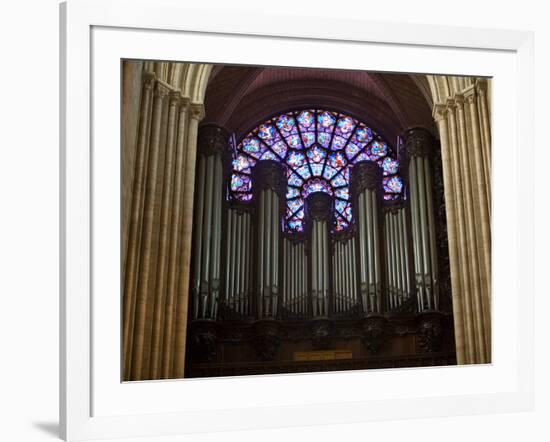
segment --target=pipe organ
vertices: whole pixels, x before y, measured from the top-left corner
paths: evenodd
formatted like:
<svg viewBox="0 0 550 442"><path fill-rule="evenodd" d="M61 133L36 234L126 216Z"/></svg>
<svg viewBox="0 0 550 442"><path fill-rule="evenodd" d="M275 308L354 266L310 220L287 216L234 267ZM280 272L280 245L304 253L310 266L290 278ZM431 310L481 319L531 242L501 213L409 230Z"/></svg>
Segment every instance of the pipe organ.
<svg viewBox="0 0 550 442"><path fill-rule="evenodd" d="M251 162L248 186L250 198L232 199L228 191L235 152L229 147L225 131L215 126L204 126L199 138L193 236L192 289L190 315L194 321L242 321L252 324L261 324L261 342L277 342L277 327L286 321L310 321L317 344L324 342L333 321L363 321L370 351L380 347L376 342L390 317L395 314L425 315L439 312L439 281L432 187L431 138L425 130L415 129L406 132L399 156L403 163L400 170L405 182L404 198L388 199L384 171L379 163L368 159L354 163L349 175L350 206L353 216L350 226L344 232L335 230L335 198L329 191L316 190L303 195L304 219L303 229L298 232L285 231L287 180L290 175L285 165L272 158ZM273 352L261 351L264 356Z"/></svg>
<svg viewBox="0 0 550 442"><path fill-rule="evenodd" d="M191 314L193 319L213 319L217 317L220 288L222 210L223 171L222 158L227 149L227 136L222 129L214 126L203 127L198 143L198 150L193 239L193 268L191 290L191 299L192 305Z"/></svg>
<svg viewBox="0 0 550 442"><path fill-rule="evenodd" d="M420 129L412 129L405 133L405 146L409 162L410 212L411 210L413 248L414 254L415 289L419 311L434 310L439 310L439 284L437 255L432 188L432 171L430 158L432 149L431 137L427 131Z"/></svg>

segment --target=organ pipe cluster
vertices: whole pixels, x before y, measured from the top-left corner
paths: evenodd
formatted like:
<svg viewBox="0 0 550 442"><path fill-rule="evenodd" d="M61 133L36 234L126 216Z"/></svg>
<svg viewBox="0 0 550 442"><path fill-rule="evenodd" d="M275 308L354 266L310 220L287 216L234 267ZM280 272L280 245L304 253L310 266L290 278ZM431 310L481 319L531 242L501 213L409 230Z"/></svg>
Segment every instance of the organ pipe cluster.
<svg viewBox="0 0 550 442"><path fill-rule="evenodd" d="M333 311L336 316L344 316L350 313L353 308L358 304L357 291L356 254L356 249L354 237L343 241L335 241L332 261L333 287Z"/></svg>
<svg viewBox="0 0 550 442"><path fill-rule="evenodd" d="M283 246L283 298L282 305L290 317L306 317L308 313L308 296L307 277L308 273L307 258L305 250L305 241L295 242L286 238L282 240Z"/></svg>
<svg viewBox="0 0 550 442"><path fill-rule="evenodd" d="M408 233L406 212L403 207L397 207L386 211L384 225L384 239L386 266L387 303L390 310L400 307L403 303L409 299L411 290L410 272L408 246Z"/></svg>
<svg viewBox="0 0 550 442"><path fill-rule="evenodd" d="M423 129L411 129L405 135L405 143L409 161L410 208L411 212L415 281L415 289L419 311L439 310L439 287L434 214L432 188L432 171L430 158L432 151L432 143L431 136Z"/></svg>
<svg viewBox="0 0 550 442"><path fill-rule="evenodd" d="M257 269L256 292L258 296L258 318L273 318L277 316L279 286L278 282L279 274L279 230L280 226L279 207L279 195L269 187L260 191L258 197L257 226L258 224L256 256Z"/></svg>
<svg viewBox="0 0 550 442"><path fill-rule="evenodd" d="M225 302L227 307L241 316L247 316L250 312L251 274L251 260L253 255L252 246L252 239L251 216L250 212L229 208L227 212L226 235L226 240L225 251L226 255L225 268Z"/></svg>
<svg viewBox="0 0 550 442"><path fill-rule="evenodd" d="M382 178L380 169L376 163L368 162L360 162L354 168L352 174L353 191L355 195L356 205L359 253L359 276L361 299L364 314L382 313L382 268L380 242L379 201L378 194L382 191L381 186Z"/></svg>
<svg viewBox="0 0 550 442"><path fill-rule="evenodd" d="M220 290L221 245L223 172L222 155L224 151L227 137L219 127L208 127L202 128L202 135L199 139L194 218L193 248L192 305L191 315L193 319L213 319L217 317Z"/></svg>

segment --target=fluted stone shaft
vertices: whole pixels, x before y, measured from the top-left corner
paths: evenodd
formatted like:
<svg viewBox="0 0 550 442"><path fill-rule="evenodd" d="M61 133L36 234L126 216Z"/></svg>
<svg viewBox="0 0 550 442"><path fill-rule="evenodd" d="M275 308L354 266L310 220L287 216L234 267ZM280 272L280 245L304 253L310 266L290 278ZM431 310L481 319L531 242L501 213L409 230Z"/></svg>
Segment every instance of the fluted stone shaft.
<svg viewBox="0 0 550 442"><path fill-rule="evenodd" d="M405 146L409 161L409 178L411 214L413 230L412 234L414 254L415 286L418 307L420 311L439 310L439 283L436 236L436 227L434 221L433 206L432 171L431 157L433 153L433 140L429 132L423 129L411 129L404 134Z"/></svg>
<svg viewBox="0 0 550 442"><path fill-rule="evenodd" d="M145 70L141 74L142 83L137 132L134 146L123 145L124 150L133 149L135 153L131 171L123 170L124 176L132 176L131 194L123 206L129 213L122 214L128 228L124 233L125 243L123 261L123 313L122 317L123 361L123 380L154 379L183 376L187 316L191 222L183 213L192 213L197 134L196 129L203 114L202 104L192 103L179 90L159 79L152 72Z"/></svg>
<svg viewBox="0 0 550 442"><path fill-rule="evenodd" d="M474 84L459 92L445 102L435 105L434 113L441 139L446 204L456 346L458 364L491 362L491 259L490 204L491 200L490 177L491 144L489 103L486 96L487 80L478 78Z"/></svg>

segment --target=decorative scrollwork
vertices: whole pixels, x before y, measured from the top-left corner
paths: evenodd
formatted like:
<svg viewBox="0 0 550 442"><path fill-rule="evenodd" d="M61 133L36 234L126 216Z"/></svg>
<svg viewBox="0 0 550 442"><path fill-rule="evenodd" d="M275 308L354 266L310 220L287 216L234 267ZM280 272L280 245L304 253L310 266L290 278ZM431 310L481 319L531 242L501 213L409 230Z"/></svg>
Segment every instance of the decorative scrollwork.
<svg viewBox="0 0 550 442"><path fill-rule="evenodd" d="M229 135L225 129L219 126L212 124L201 126L198 135L198 153L201 155L208 156L216 154L216 153L223 154L228 148Z"/></svg>
<svg viewBox="0 0 550 442"><path fill-rule="evenodd" d="M384 193L383 192L382 182L383 174L381 169L377 163L369 161L362 161L355 164L351 172L351 191L353 195L357 195L361 194L363 190L368 189L374 190L380 194Z"/></svg>
<svg viewBox="0 0 550 442"><path fill-rule="evenodd" d="M259 359L265 361L270 361L274 359L281 343L281 337L279 328L279 324L277 321L269 320L263 320L261 321L257 321L254 325L254 333L253 344Z"/></svg>
<svg viewBox="0 0 550 442"><path fill-rule="evenodd" d="M312 338L312 342L313 348L319 350L323 350L329 348L330 346L332 330L332 325L331 321L324 319L319 319L313 321L311 328Z"/></svg>
<svg viewBox="0 0 550 442"><path fill-rule="evenodd" d="M365 318L364 319L362 324L363 332L362 340L366 347L369 354L375 355L379 353L386 339L387 334L386 331L386 326L387 320L384 316L378 315L370 315Z"/></svg>
<svg viewBox="0 0 550 442"><path fill-rule="evenodd" d="M419 157L430 156L433 154L433 138L428 130L421 128L414 128L406 131L403 136L405 141L404 145L407 157L415 156Z"/></svg>
<svg viewBox="0 0 550 442"><path fill-rule="evenodd" d="M253 192L257 193L265 189L272 189L281 197L285 197L287 182L285 168L281 163L271 160L264 160L257 163L252 172Z"/></svg>
<svg viewBox="0 0 550 442"><path fill-rule="evenodd" d="M217 355L216 349L218 340L218 334L215 322L207 320L196 320L191 323L189 344L190 348L190 353L195 360L199 362L211 362L215 360Z"/></svg>
<svg viewBox="0 0 550 442"><path fill-rule="evenodd" d="M332 207L333 201L331 196L325 193L321 192L316 192L311 194L310 194L306 200L306 212L311 219L318 220L330 220L332 213Z"/></svg>
<svg viewBox="0 0 550 442"><path fill-rule="evenodd" d="M419 315L418 338L419 349L424 352L436 352L440 350L442 346L443 336L443 314L439 312L430 312Z"/></svg>

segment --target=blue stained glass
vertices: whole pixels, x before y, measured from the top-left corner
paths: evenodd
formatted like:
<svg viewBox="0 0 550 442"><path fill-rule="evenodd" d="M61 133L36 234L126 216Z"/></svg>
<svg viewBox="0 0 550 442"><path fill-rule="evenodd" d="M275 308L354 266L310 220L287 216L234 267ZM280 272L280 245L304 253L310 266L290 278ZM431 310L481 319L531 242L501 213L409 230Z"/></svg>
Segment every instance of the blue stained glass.
<svg viewBox="0 0 550 442"><path fill-rule="evenodd" d="M329 155L329 163L332 167L340 169L341 168L346 166L347 162L346 158L345 157L342 153L343 152L335 152Z"/></svg>
<svg viewBox="0 0 550 442"><path fill-rule="evenodd" d="M387 192L392 193L401 193L403 187L403 183L400 177L394 176L390 178L384 178L383 181L384 190Z"/></svg>
<svg viewBox="0 0 550 442"><path fill-rule="evenodd" d="M371 159L367 152L365 151L362 152L354 158L353 162L354 164L363 161L370 161Z"/></svg>
<svg viewBox="0 0 550 442"><path fill-rule="evenodd" d="M295 122L293 117L289 115L283 115L278 118L278 119L276 123L277 127L283 134L287 134L290 133L295 126Z"/></svg>
<svg viewBox="0 0 550 442"><path fill-rule="evenodd" d="M387 175L393 174L397 173L398 167L398 162L390 157L386 157L382 162L382 166L384 174Z"/></svg>
<svg viewBox="0 0 550 442"><path fill-rule="evenodd" d="M343 149L345 145L347 140L340 136L334 136L332 144L332 148L336 150Z"/></svg>
<svg viewBox="0 0 550 442"><path fill-rule="evenodd" d="M315 140L315 133L313 132L305 132L301 134L303 135L304 145L306 148L311 146L314 142Z"/></svg>
<svg viewBox="0 0 550 442"><path fill-rule="evenodd" d="M396 194L389 194L385 193L383 198L385 199L383 200L398 200L400 199L400 195Z"/></svg>
<svg viewBox="0 0 550 442"><path fill-rule="evenodd" d="M233 173L231 180L231 190L234 191L249 191L251 188L251 184L250 177L244 175L234 174Z"/></svg>
<svg viewBox="0 0 550 442"><path fill-rule="evenodd" d="M299 195L300 193L299 189L294 187L287 187L287 189L286 198L289 199L293 198Z"/></svg>
<svg viewBox="0 0 550 442"><path fill-rule="evenodd" d="M285 161L292 167L298 167L302 166L305 162L305 157L303 153L291 151L288 156L287 160Z"/></svg>
<svg viewBox="0 0 550 442"><path fill-rule="evenodd" d="M297 175L294 173L292 173L288 178L288 184L294 186L301 186L303 182L301 178Z"/></svg>
<svg viewBox="0 0 550 442"><path fill-rule="evenodd" d="M343 134L347 134L351 132L354 129L355 125L354 121L351 117L347 116L340 119L337 125L339 133L340 132Z"/></svg>
<svg viewBox="0 0 550 442"><path fill-rule="evenodd" d="M274 127L270 124L262 124L258 129L258 135L261 139L266 140L270 140L274 139L276 131Z"/></svg>
<svg viewBox="0 0 550 442"><path fill-rule="evenodd" d="M327 131L332 129L334 125L335 121L335 117L329 112L323 112L318 115L318 124Z"/></svg>
<svg viewBox="0 0 550 442"><path fill-rule="evenodd" d="M324 160L326 156L326 151L321 148L317 146L311 148L307 153L308 158L312 161L316 163L318 163Z"/></svg>
<svg viewBox="0 0 550 442"><path fill-rule="evenodd" d="M341 217L342 216L337 216L336 219L336 223L335 230L338 231L342 231L346 229L349 225L350 224Z"/></svg>
<svg viewBox="0 0 550 442"><path fill-rule="evenodd" d="M284 158L286 154L287 150L287 148L284 142L280 141L276 143L271 147L281 158Z"/></svg>
<svg viewBox="0 0 550 442"><path fill-rule="evenodd" d="M302 111L298 117L298 121L299 123L302 127L307 129L307 128L311 127L314 121L314 116L312 112L310 111Z"/></svg>
<svg viewBox="0 0 550 442"><path fill-rule="evenodd" d="M315 179L308 181L304 186L303 195L304 199L312 193L317 192L323 192L332 195L332 188L328 183L323 180L319 179Z"/></svg>
<svg viewBox="0 0 550 442"><path fill-rule="evenodd" d="M345 151L346 151L347 158L350 160L359 152L360 148L355 144L350 142L346 147Z"/></svg>
<svg viewBox="0 0 550 442"><path fill-rule="evenodd" d="M296 212L303 204L303 200L301 199L293 199L295 200L291 200L287 201L287 206L288 208L291 212L292 213Z"/></svg>
<svg viewBox="0 0 550 442"><path fill-rule="evenodd" d="M345 178L342 174L338 174L337 176L333 178L331 182L333 186L337 187L342 186L347 184L347 182Z"/></svg>
<svg viewBox="0 0 550 442"><path fill-rule="evenodd" d="M343 187L335 190L335 195L340 198L347 200L349 199L349 188L347 187Z"/></svg>
<svg viewBox="0 0 550 442"><path fill-rule="evenodd" d="M290 147L297 149L299 149L303 146L301 146L301 142L299 136L295 134L296 135L292 135L286 138L286 140Z"/></svg>
<svg viewBox="0 0 550 442"><path fill-rule="evenodd" d="M316 176L321 176L321 175L323 171L323 164L311 164L310 166L312 170L313 175Z"/></svg>
<svg viewBox="0 0 550 442"><path fill-rule="evenodd" d="M378 157L382 157L386 155L387 153L387 147L386 143L377 141L373 141L370 146L371 155L373 155Z"/></svg>
<svg viewBox="0 0 550 442"><path fill-rule="evenodd" d="M238 200L246 202L251 200L252 198L252 194L250 193L233 193L234 197Z"/></svg>
<svg viewBox="0 0 550 442"><path fill-rule="evenodd" d="M329 180L339 171L327 164L323 172L323 177Z"/></svg>
<svg viewBox="0 0 550 442"><path fill-rule="evenodd" d="M261 160L271 160L278 161L278 159L276 155L272 152L270 150L266 150L266 152L261 156Z"/></svg>
<svg viewBox="0 0 550 442"><path fill-rule="evenodd" d="M304 228L303 224L303 220L292 218L293 219L289 220L287 224L290 229L290 230L294 230L300 232L302 232Z"/></svg>
<svg viewBox="0 0 550 442"><path fill-rule="evenodd" d="M242 171L248 168L253 165L252 160L244 155L238 155L236 159L234 160L233 161L233 166L234 170L238 171Z"/></svg>
<svg viewBox="0 0 550 442"><path fill-rule="evenodd" d="M338 212L343 213L345 208L348 203L346 201L338 200L338 198L335 202L335 208Z"/></svg>
<svg viewBox="0 0 550 442"><path fill-rule="evenodd" d="M355 138L360 142L367 142L371 140L372 138L372 132L370 128L364 126L360 126L356 131L355 134Z"/></svg>
<svg viewBox="0 0 550 442"><path fill-rule="evenodd" d="M254 138L250 137L248 138L247 138L242 142L243 150L248 153L252 153L259 152L260 150L260 141Z"/></svg>
<svg viewBox="0 0 550 442"><path fill-rule="evenodd" d="M318 143L323 146L323 147L328 148L331 138L330 134L328 134L324 132L319 132L318 135Z"/></svg>
<svg viewBox="0 0 550 442"><path fill-rule="evenodd" d="M352 218L352 209L351 204L348 204L345 209L344 211L344 215L347 220L351 222Z"/></svg>
<svg viewBox="0 0 550 442"><path fill-rule="evenodd" d="M347 162L374 161L381 167L384 175L383 186L385 190L384 198L388 200L401 199L404 187L402 179L398 176L399 166L397 159L387 157L389 149L386 143L366 125L358 122L350 116L342 115L330 111L310 109L276 116L264 122L246 136L236 148L237 154L233 161L232 173L229 185L230 193L228 197L245 203L252 200L252 183L251 172L258 160L269 160L282 162L287 171L287 190L286 195L288 211L285 228L295 232L303 232L305 228L303 198L313 192L323 191L336 196L334 206L336 223L334 229L338 231L348 229L352 220L352 209L350 201L349 181L350 167Z"/></svg>
<svg viewBox="0 0 550 442"><path fill-rule="evenodd" d="M295 171L305 180L309 179L311 177L311 173L309 168L306 164Z"/></svg>

